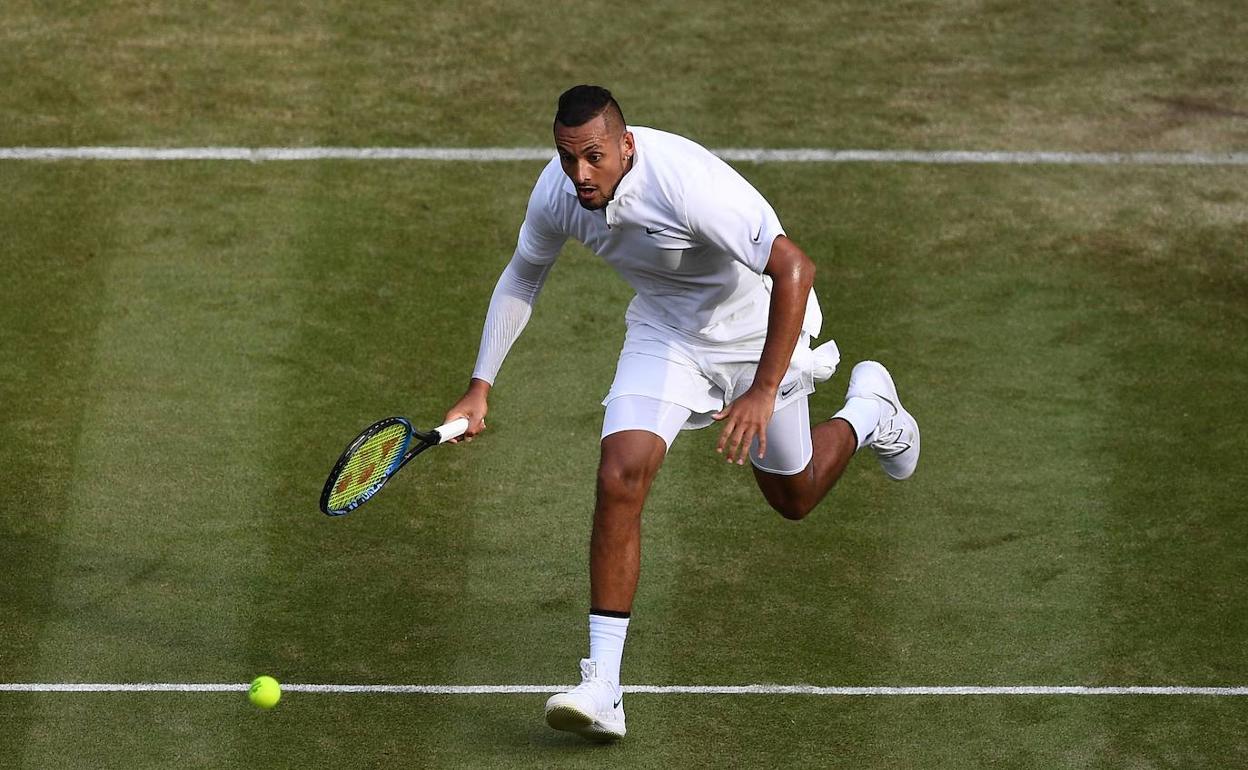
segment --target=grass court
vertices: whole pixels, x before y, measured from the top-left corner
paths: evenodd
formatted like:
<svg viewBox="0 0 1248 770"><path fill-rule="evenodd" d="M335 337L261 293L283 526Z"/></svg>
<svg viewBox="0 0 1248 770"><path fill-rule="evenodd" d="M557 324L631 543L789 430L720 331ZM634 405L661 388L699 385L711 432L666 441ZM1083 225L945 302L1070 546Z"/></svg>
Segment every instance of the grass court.
<svg viewBox="0 0 1248 770"><path fill-rule="evenodd" d="M423 456L359 512L331 521L315 509L323 478L351 435L389 413L432 427L467 384L490 291L511 250L540 162L325 161L271 162L0 161L0 468L0 683L245 682L265 672L288 684L570 685L586 643L587 549L601 407L622 338L628 287L583 247L567 246L494 388L488 432L475 443ZM839 409L852 362L874 357L888 364L923 431L924 456L912 481L891 483L864 454L806 522L789 523L767 509L748 472L717 460L714 429L681 435L657 480L644 517L642 577L623 666L626 685L1248 685L1248 527L1244 520L1248 475L1248 169L1243 166L1057 166L765 163L736 166L771 200L791 236L815 259L826 330L842 347L843 369L811 399L815 419ZM15 2L0 7L0 146L544 146L558 93L579 81L609 86L632 123L680 132L711 147L1122 152L1248 151L1248 24L1237 2L1125 0L1043 6L1018 0L591 6L562 2L214 4ZM1243 761L1248 698L1201 696L887 696L629 694L629 738L598 748L544 726L541 695L287 694L272 713L254 710L241 693L44 693L0 691L0 766L53 767L1229 767Z"/></svg>

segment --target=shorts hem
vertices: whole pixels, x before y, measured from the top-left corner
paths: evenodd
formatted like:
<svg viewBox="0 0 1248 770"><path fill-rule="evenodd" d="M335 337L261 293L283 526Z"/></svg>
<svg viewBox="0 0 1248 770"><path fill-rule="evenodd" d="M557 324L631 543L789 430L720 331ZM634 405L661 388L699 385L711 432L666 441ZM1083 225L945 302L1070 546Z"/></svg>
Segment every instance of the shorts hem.
<svg viewBox="0 0 1248 770"><path fill-rule="evenodd" d="M758 463L751 457L751 465L756 469L762 472L773 475L791 477L803 473L810 464L811 459L808 459L805 465L798 469L793 471L784 471L776 470L764 467Z"/></svg>
<svg viewBox="0 0 1248 770"><path fill-rule="evenodd" d="M661 439L665 445L665 452L670 451L671 445L662 434L650 427L638 425L634 426L630 425L623 425L625 426L614 427L607 432L603 432L600 436L600 442L609 436L628 431L639 431L649 433Z"/></svg>

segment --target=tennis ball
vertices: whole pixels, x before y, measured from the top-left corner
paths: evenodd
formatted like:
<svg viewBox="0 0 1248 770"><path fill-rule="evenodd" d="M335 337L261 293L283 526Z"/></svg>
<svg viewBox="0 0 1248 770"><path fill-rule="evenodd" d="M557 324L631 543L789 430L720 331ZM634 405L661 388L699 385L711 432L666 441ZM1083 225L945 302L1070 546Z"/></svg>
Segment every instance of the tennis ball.
<svg viewBox="0 0 1248 770"><path fill-rule="evenodd" d="M277 704L281 696L281 688L277 680L269 676L259 676L251 682L248 699L256 706L265 709L271 709Z"/></svg>

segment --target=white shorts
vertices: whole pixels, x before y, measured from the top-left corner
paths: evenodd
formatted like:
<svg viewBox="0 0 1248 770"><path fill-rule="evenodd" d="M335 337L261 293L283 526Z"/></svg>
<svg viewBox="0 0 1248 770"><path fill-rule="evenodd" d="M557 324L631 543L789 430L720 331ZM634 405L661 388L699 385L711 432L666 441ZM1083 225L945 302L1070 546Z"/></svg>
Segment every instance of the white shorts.
<svg viewBox="0 0 1248 770"><path fill-rule="evenodd" d="M750 462L761 471L781 475L792 475L802 472L809 463L813 453L807 396L801 395L775 411L766 429L767 453L763 459L758 456L758 439L753 440L749 450ZM691 414L688 409L671 402L660 401L646 396L626 395L607 402L602 437L626 430L644 430L662 437L668 449Z"/></svg>
<svg viewBox="0 0 1248 770"><path fill-rule="evenodd" d="M618 361L615 379L603 403L608 407L602 435L629 429L648 430L662 437L669 448L678 430L703 428L714 422L711 416L748 389L754 378L761 353L762 339L754 346L737 348L720 345L697 345L645 323L631 323ZM768 428L768 457L760 465L752 449L751 458L761 470L789 475L800 472L809 460L810 444L807 398L814 390L814 383L830 378L840 358L835 343L830 341L811 351L808 335L802 334L778 391L773 419ZM786 409L799 403L801 408Z"/></svg>
<svg viewBox="0 0 1248 770"><path fill-rule="evenodd" d="M621 396L639 395L684 406L691 414L684 426L688 430L705 427L713 422L711 416L748 389L754 379L763 344L760 338L754 346L697 345L672 333L641 322L629 324L612 386L603 401L604 405ZM814 383L831 377L839 360L839 353L834 342L828 341L812 352L808 335L802 334L797 343L787 371L777 392L776 411L795 399L814 393Z"/></svg>

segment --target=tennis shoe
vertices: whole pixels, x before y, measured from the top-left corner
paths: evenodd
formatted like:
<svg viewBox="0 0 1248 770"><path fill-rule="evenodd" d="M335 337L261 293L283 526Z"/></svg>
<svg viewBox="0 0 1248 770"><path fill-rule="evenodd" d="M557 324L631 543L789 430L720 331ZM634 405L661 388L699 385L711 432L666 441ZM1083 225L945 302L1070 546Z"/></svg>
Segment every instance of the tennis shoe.
<svg viewBox="0 0 1248 770"><path fill-rule="evenodd" d="M852 369L847 398L860 397L873 398L880 403L881 415L876 427L865 443L871 447L885 473L895 480L903 480L910 477L916 469L920 451L920 436L917 422L901 403L892 377L883 365L874 361L862 361Z"/></svg>
<svg viewBox="0 0 1248 770"><path fill-rule="evenodd" d="M575 733L591 741L606 742L622 738L626 734L625 715L622 706L622 690L619 685L597 675L597 662L584 658L580 663L582 683L570 691L557 694L548 699L545 708L545 720L554 729Z"/></svg>

